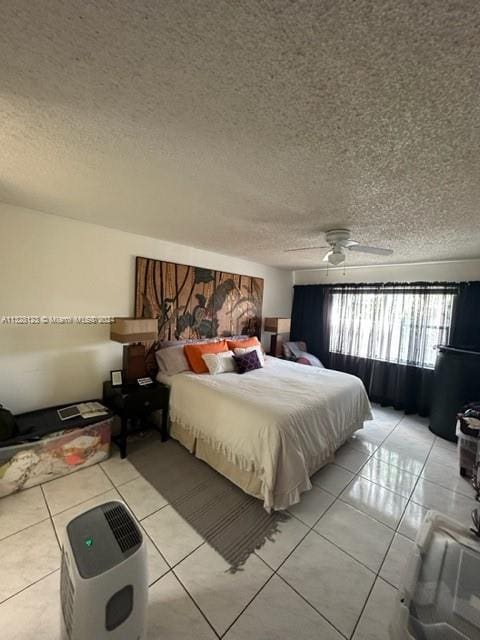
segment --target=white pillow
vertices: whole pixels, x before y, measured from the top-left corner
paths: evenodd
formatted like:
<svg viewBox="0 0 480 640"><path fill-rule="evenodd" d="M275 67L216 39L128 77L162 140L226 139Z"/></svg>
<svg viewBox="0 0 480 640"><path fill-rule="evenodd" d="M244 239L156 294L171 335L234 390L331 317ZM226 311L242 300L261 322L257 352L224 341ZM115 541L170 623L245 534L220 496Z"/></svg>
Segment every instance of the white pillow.
<svg viewBox="0 0 480 640"><path fill-rule="evenodd" d="M168 376L172 376L182 372L190 370L189 364L184 353L183 345L173 346L157 350L155 354L157 363L160 371Z"/></svg>
<svg viewBox="0 0 480 640"><path fill-rule="evenodd" d="M214 353L206 353L201 356L211 375L215 375L223 373L232 372L236 371L235 363L233 359L233 351L224 351L226 352Z"/></svg>
<svg viewBox="0 0 480 640"><path fill-rule="evenodd" d="M255 351L257 352L257 354L261 367L265 367L265 358L262 349L260 345L251 347L243 348L235 348L234 351L235 355L243 355L250 352Z"/></svg>

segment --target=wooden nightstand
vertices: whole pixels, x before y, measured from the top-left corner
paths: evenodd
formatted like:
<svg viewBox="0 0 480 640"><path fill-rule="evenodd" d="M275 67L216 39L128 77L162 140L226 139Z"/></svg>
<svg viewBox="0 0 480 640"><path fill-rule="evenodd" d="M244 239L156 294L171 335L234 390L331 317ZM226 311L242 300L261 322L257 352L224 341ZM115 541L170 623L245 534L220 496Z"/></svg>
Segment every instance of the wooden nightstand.
<svg viewBox="0 0 480 640"><path fill-rule="evenodd" d="M129 431L129 421L141 421L143 424L154 411L162 410L162 422L160 430L162 442L168 439L169 411L169 400L170 388L156 381L148 386L141 386L136 384L113 388L110 381L104 381L103 386L103 403L121 418L121 433L115 438L120 449L121 457L125 458L127 454L127 439Z"/></svg>

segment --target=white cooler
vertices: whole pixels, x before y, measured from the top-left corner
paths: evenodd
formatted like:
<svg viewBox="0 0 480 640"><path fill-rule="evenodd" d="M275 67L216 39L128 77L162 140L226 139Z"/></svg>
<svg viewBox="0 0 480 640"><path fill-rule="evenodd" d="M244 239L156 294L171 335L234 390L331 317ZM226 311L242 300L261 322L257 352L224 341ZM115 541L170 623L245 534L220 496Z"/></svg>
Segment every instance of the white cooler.
<svg viewBox="0 0 480 640"><path fill-rule="evenodd" d="M424 522L417 535L415 547L408 560L404 576L403 587L399 591L393 619L390 628L390 640L473 640L480 639L480 539L459 523L434 511L429 511Z"/></svg>

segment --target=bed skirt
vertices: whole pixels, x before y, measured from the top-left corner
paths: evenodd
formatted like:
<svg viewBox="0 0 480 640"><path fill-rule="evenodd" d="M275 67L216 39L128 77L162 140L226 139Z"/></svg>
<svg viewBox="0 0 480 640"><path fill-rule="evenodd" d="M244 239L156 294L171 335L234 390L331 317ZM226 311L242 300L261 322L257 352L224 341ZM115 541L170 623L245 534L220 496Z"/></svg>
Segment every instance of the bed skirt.
<svg viewBox="0 0 480 640"><path fill-rule="evenodd" d="M170 436L176 440L192 454L209 465L216 471L225 477L240 488L246 493L263 501L264 497L262 490L262 477L257 469L245 470L236 465L223 453L214 448L207 442L197 437L179 423L172 421L170 425ZM334 461L334 456L330 456L323 461L318 468L312 470L312 475L324 466Z"/></svg>

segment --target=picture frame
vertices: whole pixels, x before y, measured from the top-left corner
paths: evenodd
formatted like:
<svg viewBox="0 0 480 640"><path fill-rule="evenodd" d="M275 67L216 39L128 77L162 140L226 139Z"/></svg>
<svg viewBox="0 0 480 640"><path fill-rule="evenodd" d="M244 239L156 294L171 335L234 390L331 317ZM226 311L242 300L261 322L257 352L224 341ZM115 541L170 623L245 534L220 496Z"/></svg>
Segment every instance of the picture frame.
<svg viewBox="0 0 480 640"><path fill-rule="evenodd" d="M123 384L123 371L121 370L111 370L110 373L110 378L112 387L121 387Z"/></svg>

